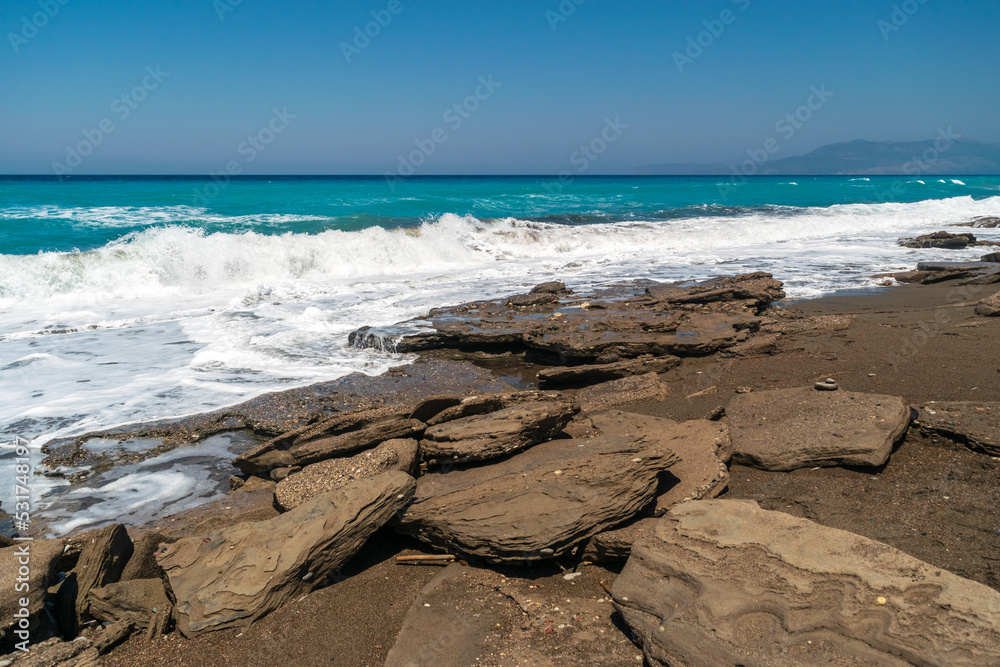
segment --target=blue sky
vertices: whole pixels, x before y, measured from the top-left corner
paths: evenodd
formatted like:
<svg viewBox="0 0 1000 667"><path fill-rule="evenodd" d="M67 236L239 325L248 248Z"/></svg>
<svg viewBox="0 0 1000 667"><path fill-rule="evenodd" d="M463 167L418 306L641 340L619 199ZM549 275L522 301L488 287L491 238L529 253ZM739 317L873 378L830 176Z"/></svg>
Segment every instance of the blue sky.
<svg viewBox="0 0 1000 667"><path fill-rule="evenodd" d="M6 0L0 10L0 173L48 173L81 142L94 144L74 173L208 173L238 162L242 173L375 173L394 170L416 150L424 153L419 173L556 173L569 167L575 150L600 136L609 118L624 127L589 166L589 173L628 173L639 165L662 162L734 162L770 137L780 138L779 158L801 154L827 143L854 139L909 140L932 138L940 126L981 141L999 142L1000 3L990 0L838 1L745 0L644 2L601 0L381 0L340 3L286 0L167 0L156 1ZM806 103L814 86L832 93L790 137L776 131L776 122ZM354 38L373 19L372 11L385 23L368 43Z"/></svg>

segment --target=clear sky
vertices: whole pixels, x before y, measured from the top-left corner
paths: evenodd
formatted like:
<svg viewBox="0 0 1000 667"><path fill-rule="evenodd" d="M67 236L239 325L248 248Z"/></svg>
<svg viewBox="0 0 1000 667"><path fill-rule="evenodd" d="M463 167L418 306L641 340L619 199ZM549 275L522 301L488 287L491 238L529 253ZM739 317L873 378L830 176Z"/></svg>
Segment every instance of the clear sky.
<svg viewBox="0 0 1000 667"><path fill-rule="evenodd" d="M604 135L604 151L589 164L588 173L628 173L639 165L663 162L733 162L771 137L779 138L779 157L794 156L834 141L930 139L942 126L973 139L1000 143L1000 4L994 0L721 0L717 1L507 0L362 0L351 2L292 0L4 0L0 13L0 173L53 173L53 162L70 160L68 146L89 152L73 173L208 173L238 163L243 174L385 173L418 150L419 173L551 174L573 166L574 151ZM790 136L775 124L809 101L814 107ZM824 102L809 91L824 88L831 94Z"/></svg>

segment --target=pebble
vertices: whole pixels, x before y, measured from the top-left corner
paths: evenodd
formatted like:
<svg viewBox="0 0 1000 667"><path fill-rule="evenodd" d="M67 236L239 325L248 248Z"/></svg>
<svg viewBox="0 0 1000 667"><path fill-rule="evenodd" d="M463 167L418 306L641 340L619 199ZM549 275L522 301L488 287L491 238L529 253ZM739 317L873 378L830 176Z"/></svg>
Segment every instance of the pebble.
<svg viewBox="0 0 1000 667"><path fill-rule="evenodd" d="M571 580L581 575L583 573L579 572L573 572L565 574L563 578L566 580Z"/></svg>
<svg viewBox="0 0 1000 667"><path fill-rule="evenodd" d="M839 385L831 378L826 378L828 379L818 382L816 382L814 386L815 389L821 391L834 391L839 389Z"/></svg>

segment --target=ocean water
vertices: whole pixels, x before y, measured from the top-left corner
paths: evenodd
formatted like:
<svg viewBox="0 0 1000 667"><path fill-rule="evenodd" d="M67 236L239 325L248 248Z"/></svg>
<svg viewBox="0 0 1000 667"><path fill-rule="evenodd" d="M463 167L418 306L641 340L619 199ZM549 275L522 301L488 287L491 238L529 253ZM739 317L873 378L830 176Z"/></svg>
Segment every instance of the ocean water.
<svg viewBox="0 0 1000 667"><path fill-rule="evenodd" d="M727 188L720 177L589 177L562 184L548 177L414 178L390 187L383 178L248 178L222 183L197 178L76 178L59 182L49 178L0 176L0 441L22 436L39 445L53 439L126 423L191 414L237 403L262 393L334 378L357 371L376 375L408 358L346 347L348 333L361 325L384 325L420 315L432 307L511 293L554 278L573 286L599 285L634 278L661 280L697 279L761 269L784 281L790 297L811 297L845 288L873 285L872 273L911 268L922 259L976 259L983 251L908 250L896 246L896 238L926 233L980 215L1000 215L1000 177L917 177L760 177ZM73 525L126 512L144 488L177 489L152 506L143 503L142 517L192 494L199 478L192 464L165 466L154 475L131 470L128 483L104 479L92 509L75 510ZM48 477L34 485L38 514L60 517L59 500L79 491ZM5 484L0 495L4 510L13 506L12 493ZM982 238L1000 240L999 230L975 230ZM13 454L0 447L0 466Z"/></svg>

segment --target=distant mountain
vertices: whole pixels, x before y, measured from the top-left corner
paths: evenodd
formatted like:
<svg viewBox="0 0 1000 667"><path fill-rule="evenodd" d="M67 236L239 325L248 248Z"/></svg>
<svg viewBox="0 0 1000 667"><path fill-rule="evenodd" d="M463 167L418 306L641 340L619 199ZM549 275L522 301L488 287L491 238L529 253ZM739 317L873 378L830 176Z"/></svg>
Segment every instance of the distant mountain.
<svg viewBox="0 0 1000 667"><path fill-rule="evenodd" d="M905 142L876 142L861 140L831 144L819 148L804 156L768 160L758 165L757 175L914 175L923 174L946 175L1000 175L1000 144L990 144L962 138L950 140L940 137L936 140ZM633 170L637 174L676 175L733 175L733 167L717 164L673 163L649 165ZM751 160L747 153L736 167L744 160ZM766 155L761 148L757 154Z"/></svg>

